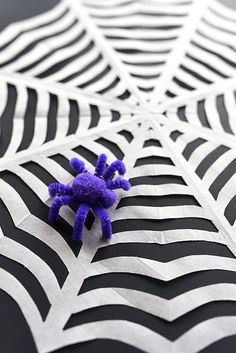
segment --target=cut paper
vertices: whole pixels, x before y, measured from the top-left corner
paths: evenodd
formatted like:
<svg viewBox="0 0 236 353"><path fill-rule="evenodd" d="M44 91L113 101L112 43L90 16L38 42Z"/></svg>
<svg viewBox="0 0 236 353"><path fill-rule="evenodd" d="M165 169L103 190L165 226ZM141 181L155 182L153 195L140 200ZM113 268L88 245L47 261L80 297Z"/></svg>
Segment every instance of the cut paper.
<svg viewBox="0 0 236 353"><path fill-rule="evenodd" d="M229 9L216 0L198 1L161 1L85 0L81 1L63 0L53 9L37 17L11 25L0 34L0 127L0 288L18 304L28 324L39 353L51 353L75 345L83 353L82 343L116 341L140 351L151 353L196 353L214 346L215 353L221 349L218 341L236 337L236 285L235 188L236 155L235 34L236 11ZM107 155L109 164L118 159L124 162L132 189L127 193L117 189L117 200L108 212L112 224L113 236L109 242L101 241L101 225L91 211L85 224L83 241L75 242L71 239L76 210L69 207L62 208L58 222L52 226L47 219L52 198L48 196L48 185L55 182L71 185L75 176L68 161L75 156L85 162L86 167L93 174L97 159L102 152Z"/></svg>

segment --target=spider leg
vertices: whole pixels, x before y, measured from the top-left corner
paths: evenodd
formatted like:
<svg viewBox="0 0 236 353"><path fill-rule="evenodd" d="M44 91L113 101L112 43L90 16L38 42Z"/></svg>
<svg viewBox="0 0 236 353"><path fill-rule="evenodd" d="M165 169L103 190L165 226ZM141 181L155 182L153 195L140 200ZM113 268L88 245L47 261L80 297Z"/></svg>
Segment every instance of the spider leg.
<svg viewBox="0 0 236 353"><path fill-rule="evenodd" d="M84 166L84 162L75 157L76 158L72 158L70 161L70 165L77 173L78 174L83 173L81 172L85 171Z"/></svg>
<svg viewBox="0 0 236 353"><path fill-rule="evenodd" d="M83 227L86 220L87 215L90 207L86 204L81 204L77 212L74 226L73 235L73 240L81 240L83 236Z"/></svg>
<svg viewBox="0 0 236 353"><path fill-rule="evenodd" d="M104 179L107 180L111 180L115 172L118 171L119 175L124 175L126 171L126 170L125 166L123 162L119 160L117 160L111 163L111 164L106 170L104 174Z"/></svg>
<svg viewBox="0 0 236 353"><path fill-rule="evenodd" d="M128 191L131 187L130 183L128 183L130 182L124 179L117 179L115 180L110 180L106 182L106 184L107 188L111 190L116 189L122 189L126 191Z"/></svg>
<svg viewBox="0 0 236 353"><path fill-rule="evenodd" d="M98 158L96 165L95 174L95 175L99 177L102 176L103 176L106 164L107 158L108 157L104 154L101 154Z"/></svg>
<svg viewBox="0 0 236 353"><path fill-rule="evenodd" d="M48 186L49 195L52 197L56 196L57 194L62 195L72 195L72 189L69 185L65 185L58 183L53 183Z"/></svg>
<svg viewBox="0 0 236 353"><path fill-rule="evenodd" d="M99 219L101 223L102 229L102 237L105 239L111 239L112 233L112 231L110 219L106 212L103 208L96 206L92 208L94 209L93 210L96 215Z"/></svg>
<svg viewBox="0 0 236 353"><path fill-rule="evenodd" d="M74 201L74 197L72 196L60 196L55 199L51 205L49 212L48 220L52 223L56 221L57 221L59 213L60 208L64 205L68 205L73 203Z"/></svg>

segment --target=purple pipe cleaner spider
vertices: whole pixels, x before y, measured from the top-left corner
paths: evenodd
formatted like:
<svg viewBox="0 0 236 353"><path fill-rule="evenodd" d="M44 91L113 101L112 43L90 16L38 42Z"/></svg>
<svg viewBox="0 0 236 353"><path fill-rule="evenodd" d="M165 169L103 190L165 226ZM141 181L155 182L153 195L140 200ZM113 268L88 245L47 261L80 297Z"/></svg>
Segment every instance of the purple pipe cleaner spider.
<svg viewBox="0 0 236 353"><path fill-rule="evenodd" d="M71 158L70 163L71 167L79 174L76 176L72 186L56 183L50 184L48 189L51 197L56 197L52 203L49 212L49 222L55 222L58 218L60 208L64 205L69 205L73 204L80 205L76 215L73 233L73 239L76 240L82 239L83 233L83 226L86 220L87 215L90 208L99 219L102 227L102 237L105 239L110 239L112 235L112 232L110 219L105 210L111 207L116 200L116 194L111 190L120 188L126 191L130 189L131 185L127 180L121 179L111 180L117 170L119 175L124 175L126 171L124 163L119 160L114 161L111 165L106 168L107 155L101 154L97 161L94 175L89 173L84 167L84 162L76 158Z"/></svg>

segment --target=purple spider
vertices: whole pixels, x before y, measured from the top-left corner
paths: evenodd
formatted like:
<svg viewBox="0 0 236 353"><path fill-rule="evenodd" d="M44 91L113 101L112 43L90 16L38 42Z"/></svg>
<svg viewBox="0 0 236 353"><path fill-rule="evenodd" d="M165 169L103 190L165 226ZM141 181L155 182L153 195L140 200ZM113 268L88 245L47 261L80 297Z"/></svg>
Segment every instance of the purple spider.
<svg viewBox="0 0 236 353"><path fill-rule="evenodd" d="M124 175L126 171L124 163L119 160L114 161L111 165L106 168L107 155L101 154L98 158L94 175L89 173L84 167L84 162L76 158L71 158L70 163L71 167L78 173L72 185L72 186L65 185L58 183L49 184L49 193L51 197L57 196L51 205L49 212L49 221L53 222L57 221L60 209L63 205L78 204L80 205L76 215L73 233L73 239L76 240L82 239L83 233L83 226L86 220L87 215L90 208L100 220L102 228L102 236L106 239L110 239L112 234L110 219L105 210L111 207L116 200L116 194L111 190L121 188L126 191L130 189L130 184L127 180L123 179L112 180L115 172L118 171L119 175Z"/></svg>

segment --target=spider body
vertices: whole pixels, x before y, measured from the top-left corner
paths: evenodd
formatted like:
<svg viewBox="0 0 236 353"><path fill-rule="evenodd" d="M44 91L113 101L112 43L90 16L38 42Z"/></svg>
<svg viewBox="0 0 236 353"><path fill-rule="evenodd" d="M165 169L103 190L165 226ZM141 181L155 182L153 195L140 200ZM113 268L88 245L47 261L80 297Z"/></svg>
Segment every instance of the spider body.
<svg viewBox="0 0 236 353"><path fill-rule="evenodd" d="M82 239L83 233L83 226L86 220L87 215L90 208L100 220L102 228L102 236L106 239L110 239L112 234L110 220L105 210L112 206L116 200L116 194L112 190L120 188L126 191L130 189L130 183L124 179L120 179L112 180L115 172L118 171L118 175L124 175L126 170L123 162L118 160L114 162L106 168L106 162L107 158L105 154L101 154L98 158L94 175L88 172L84 167L84 163L80 160L76 158L72 158L70 162L71 166L78 174L73 182L72 186L65 185L58 183L49 184L49 192L50 196L55 198L51 205L49 212L49 222L55 222L58 218L60 208L64 205L70 205L74 204L79 206L76 216L73 233L73 239L76 240Z"/></svg>
<svg viewBox="0 0 236 353"><path fill-rule="evenodd" d="M73 182L72 187L73 193L77 203L87 203L91 206L99 205L104 208L108 208L112 206L116 200L116 194L112 191L107 189L105 180L89 173L82 173L77 176Z"/></svg>

